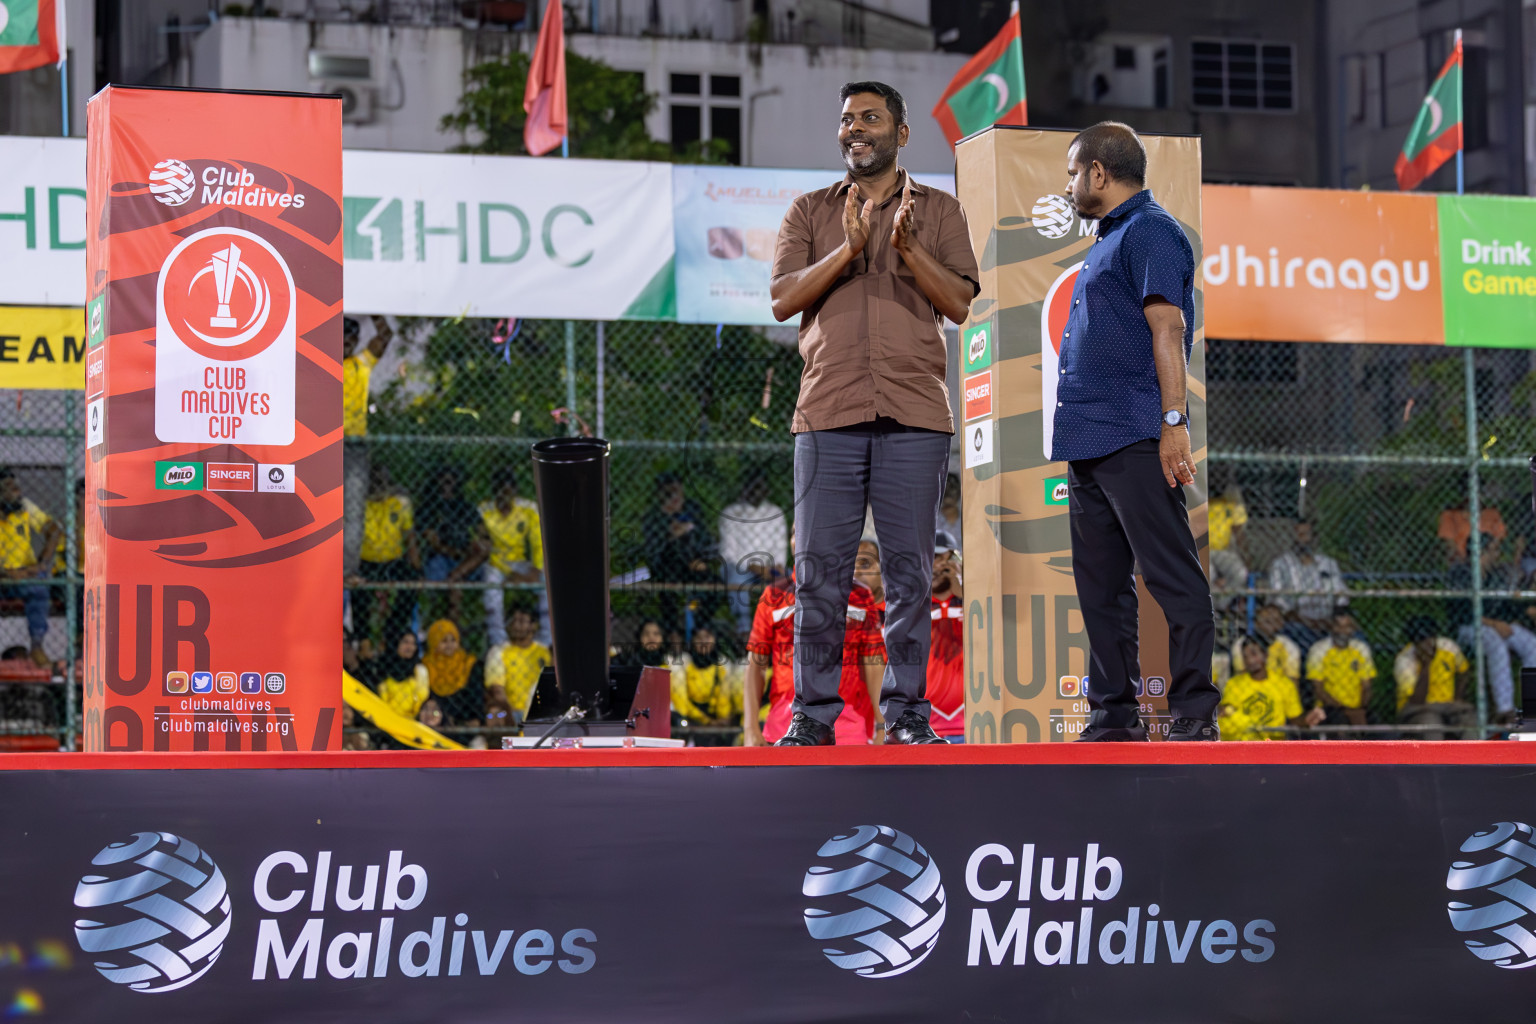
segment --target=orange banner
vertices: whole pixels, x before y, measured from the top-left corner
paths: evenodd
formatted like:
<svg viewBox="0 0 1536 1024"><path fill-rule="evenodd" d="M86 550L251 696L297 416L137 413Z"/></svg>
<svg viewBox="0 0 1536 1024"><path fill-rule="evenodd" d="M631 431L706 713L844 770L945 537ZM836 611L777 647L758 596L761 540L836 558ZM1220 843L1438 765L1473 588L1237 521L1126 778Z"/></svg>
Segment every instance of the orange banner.
<svg viewBox="0 0 1536 1024"><path fill-rule="evenodd" d="M88 104L87 224L87 404L85 668L86 750L322 750L339 748L341 584L341 106L331 97L108 87Z"/></svg>
<svg viewBox="0 0 1536 1024"><path fill-rule="evenodd" d="M1232 186L1205 186L1202 195L1207 230L1204 263L1207 337L1236 339L1441 344L1444 338L1435 196L1427 195Z"/></svg>

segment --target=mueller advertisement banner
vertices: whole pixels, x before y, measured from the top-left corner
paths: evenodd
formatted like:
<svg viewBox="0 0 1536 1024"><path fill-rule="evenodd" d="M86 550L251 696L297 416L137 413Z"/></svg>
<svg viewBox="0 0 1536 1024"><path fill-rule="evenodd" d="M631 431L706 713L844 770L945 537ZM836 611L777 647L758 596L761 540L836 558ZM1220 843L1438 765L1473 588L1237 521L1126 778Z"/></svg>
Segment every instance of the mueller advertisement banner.
<svg viewBox="0 0 1536 1024"><path fill-rule="evenodd" d="M672 168L672 194L676 260L677 321L691 323L774 324L769 294L770 272L779 226L791 202L802 193L835 184L841 177L837 171L680 165ZM954 193L952 175L914 174L916 182ZM787 322L798 324L798 315Z"/></svg>
<svg viewBox="0 0 1536 1024"><path fill-rule="evenodd" d="M1049 460L1058 356L1077 274L1094 238L1095 224L1079 218L1062 194L1072 131L997 127L962 141L957 148L957 179L982 273L981 292L961 333L962 385L965 400L963 498L966 575L966 736L972 742L1072 741L1085 725L1089 647L1072 574L1066 464ZM1146 136L1149 189L1188 234L1196 259L1194 347L1187 380L1192 446L1197 462L1196 485L1186 491L1191 524L1205 559L1206 411L1200 261L1202 257L1199 142L1191 136ZM1161 611L1139 578L1142 717L1159 738L1167 733L1168 630Z"/></svg>
<svg viewBox="0 0 1536 1024"><path fill-rule="evenodd" d="M8 831L0 866L13 881L0 894L12 997L50 1019L80 1022L472 1021L611 1022L1149 1022L1529 1022L1535 849L1529 766L1321 765L880 765L831 767L370 768L263 771L7 771L0 778Z"/></svg>
<svg viewBox="0 0 1536 1024"><path fill-rule="evenodd" d="M1447 338L1442 303L1442 264L1437 237L1437 200L1433 195L1208 185L1203 189L1207 240L1204 270L1208 337L1237 339L1440 344ZM1492 201L1501 209L1528 204L1502 197Z"/></svg>
<svg viewBox="0 0 1536 1024"><path fill-rule="evenodd" d="M342 243L340 105L333 97L110 88L92 99L89 108L87 363L101 368L87 377L85 743L89 750L311 750L339 746L340 659L322 624L340 623Z"/></svg>

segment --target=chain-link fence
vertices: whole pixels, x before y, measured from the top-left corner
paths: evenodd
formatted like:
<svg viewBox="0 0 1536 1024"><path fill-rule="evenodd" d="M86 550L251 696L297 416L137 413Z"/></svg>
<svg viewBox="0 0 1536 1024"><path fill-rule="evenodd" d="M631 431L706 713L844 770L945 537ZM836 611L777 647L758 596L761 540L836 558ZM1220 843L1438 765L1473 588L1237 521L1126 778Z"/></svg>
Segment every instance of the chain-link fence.
<svg viewBox="0 0 1536 1024"><path fill-rule="evenodd" d="M1418 685L1419 658L1399 658L1426 629L1458 645L1469 664L1467 686L1455 694L1470 725L1506 724L1519 703L1519 666L1536 662L1536 593L1532 593L1536 533L1527 456L1536 449L1536 365L1530 352L1414 346L1273 343L1212 340L1207 351L1213 543L1230 553L1212 556L1221 634L1227 652L1243 634L1290 637L1299 656L1303 697L1324 689L1305 677L1324 675L1318 663L1331 644L1366 643L1376 678L1358 714L1330 708L1329 721L1340 728L1363 721L1382 727L1414 719L1414 707L1400 708ZM1338 605L1346 604L1354 621L1328 621ZM1240 653L1234 653L1220 671L1242 672ZM1481 616L1489 625L1478 633L1471 627Z"/></svg>
<svg viewBox="0 0 1536 1024"><path fill-rule="evenodd" d="M366 434L347 438L349 479L367 500L354 506L357 566L349 582L351 627L363 671L399 655L399 638L446 617L458 625L464 647L480 655L505 639L505 622L519 607L532 613L516 625L541 639L546 625L529 518L516 512L534 499L527 445L556 433L590 433L613 441L611 519L613 636L620 658L685 663L708 654L699 626L709 625L732 686L737 685L754 590L789 558L782 526L793 513L789 428L801 371L792 331L643 322L461 320L390 320L391 337L372 373ZM1210 479L1220 632L1218 676L1243 670L1224 655L1247 633L1289 636L1306 697L1306 656L1331 634L1330 614L1344 600L1355 618L1349 639L1367 642L1377 678L1353 723L1393 726L1400 720L1395 663L1421 619L1461 647L1481 683L1460 694L1486 723L1512 705L1521 662L1536 664L1535 522L1525 455L1535 449L1536 369L1528 352L1409 346L1260 343L1211 340L1208 351ZM11 466L18 501L35 565L10 541L0 605L0 669L0 692L0 742L33 743L32 735L74 744L79 704L76 688L79 620L78 501L83 440L79 393L24 391L8 396L0 427L0 465ZM47 617L40 668L29 668L34 632L40 609ZM1496 624L1478 644L1470 628L1479 611ZM358 350L369 349L376 327L363 317ZM61 540L62 557L43 550Z"/></svg>

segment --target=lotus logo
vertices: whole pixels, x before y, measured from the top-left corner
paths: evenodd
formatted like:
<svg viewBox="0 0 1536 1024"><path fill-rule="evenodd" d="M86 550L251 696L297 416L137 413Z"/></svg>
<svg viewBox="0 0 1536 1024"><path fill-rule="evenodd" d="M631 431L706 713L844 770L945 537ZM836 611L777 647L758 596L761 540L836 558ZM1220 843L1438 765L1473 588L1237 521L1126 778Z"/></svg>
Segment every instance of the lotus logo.
<svg viewBox="0 0 1536 1024"><path fill-rule="evenodd" d="M934 949L945 915L945 895L938 868L924 848L907 835L889 827L864 825L845 835L833 836L817 850L818 861L807 869L801 893L814 902L803 911L805 925L812 938L822 943L822 952L833 965L867 978L884 978L902 974L921 963Z"/></svg>
<svg viewBox="0 0 1536 1024"><path fill-rule="evenodd" d="M75 935L82 951L97 957L93 965L105 979L141 993L161 993L185 987L204 975L218 959L230 929L231 902L222 873L208 854L189 840L164 832L139 832L126 842L109 844L92 859L93 871L80 878L73 904L90 916L75 921Z"/></svg>
<svg viewBox="0 0 1536 1024"><path fill-rule="evenodd" d="M1464 943L1474 956L1508 969L1536 967L1536 939L1530 928L1532 882L1536 884L1536 846L1531 825L1515 822L1501 822L1468 838L1459 848L1468 858L1454 860L1447 874L1447 888L1460 896L1446 904L1453 928L1467 935Z"/></svg>
<svg viewBox="0 0 1536 1024"><path fill-rule="evenodd" d="M1066 235L1073 225L1074 211L1067 199L1060 195L1047 195L1037 199L1031 211L1033 224L1039 234L1050 239L1057 239Z"/></svg>
<svg viewBox="0 0 1536 1024"><path fill-rule="evenodd" d="M195 190L196 184L194 174L187 164L179 160L167 159L156 163L148 176L150 192L158 202L168 206L180 206L189 201Z"/></svg>
<svg viewBox="0 0 1536 1024"><path fill-rule="evenodd" d="M988 341L988 331L983 328L973 334L970 341L968 351L968 358L972 363L976 363L985 355Z"/></svg>
<svg viewBox="0 0 1536 1024"><path fill-rule="evenodd" d="M283 469L278 467L273 467L268 472L268 479L271 483L276 484L282 483L286 475Z"/></svg>
<svg viewBox="0 0 1536 1024"><path fill-rule="evenodd" d="M165 484L182 484L192 482L196 477L196 467L188 465L189 466L173 466L165 471L164 480Z"/></svg>

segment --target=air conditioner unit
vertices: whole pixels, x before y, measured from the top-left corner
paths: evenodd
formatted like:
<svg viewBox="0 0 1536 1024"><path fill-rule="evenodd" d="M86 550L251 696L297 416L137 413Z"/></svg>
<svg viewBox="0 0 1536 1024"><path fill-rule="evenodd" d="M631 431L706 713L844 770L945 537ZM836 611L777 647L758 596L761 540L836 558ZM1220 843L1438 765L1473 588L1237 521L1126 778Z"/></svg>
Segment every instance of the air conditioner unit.
<svg viewBox="0 0 1536 1024"><path fill-rule="evenodd" d="M365 80L373 79L372 57L368 54L363 54L316 50L309 50L308 55L309 76L313 79L332 80L336 79Z"/></svg>
<svg viewBox="0 0 1536 1024"><path fill-rule="evenodd" d="M1092 105L1152 109L1169 107L1171 90L1169 59L1171 44L1170 37L1108 33L1098 37L1089 46L1085 59L1074 76L1074 95L1080 101Z"/></svg>
<svg viewBox="0 0 1536 1024"><path fill-rule="evenodd" d="M329 94L339 94L342 98L342 121L347 124L371 124L375 121L377 102L377 89L372 83L353 80L316 82L315 92Z"/></svg>

